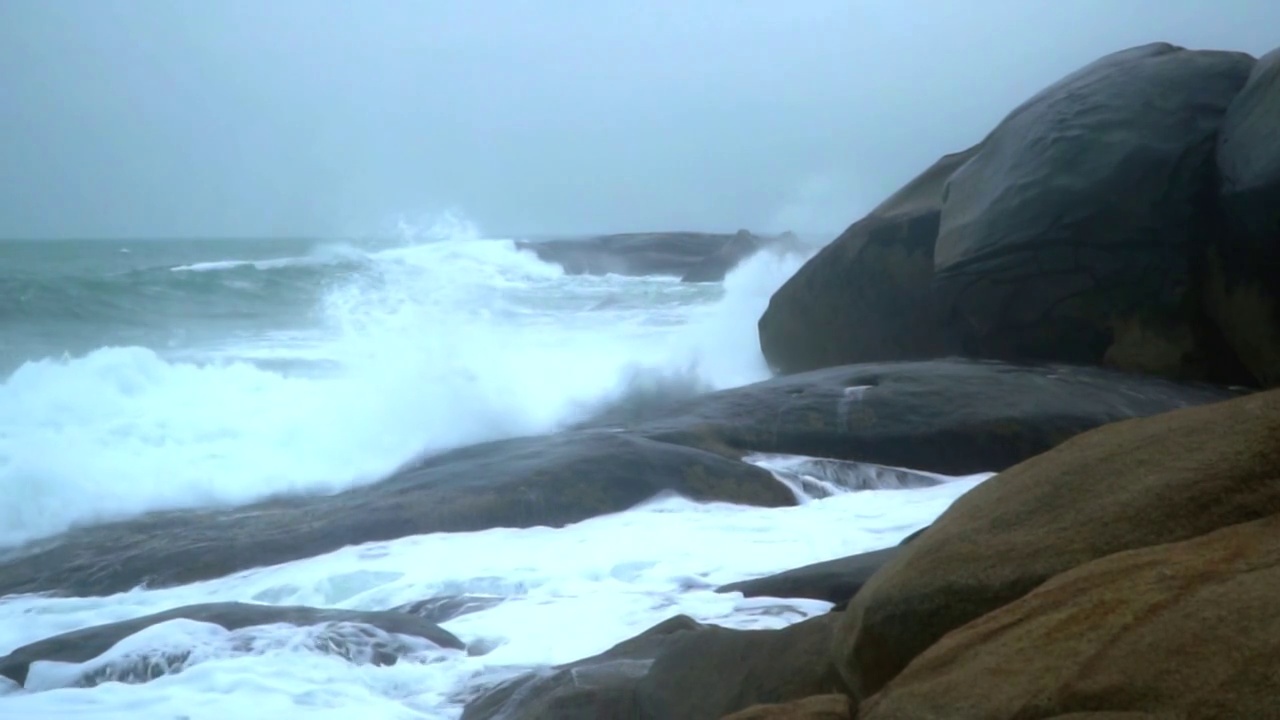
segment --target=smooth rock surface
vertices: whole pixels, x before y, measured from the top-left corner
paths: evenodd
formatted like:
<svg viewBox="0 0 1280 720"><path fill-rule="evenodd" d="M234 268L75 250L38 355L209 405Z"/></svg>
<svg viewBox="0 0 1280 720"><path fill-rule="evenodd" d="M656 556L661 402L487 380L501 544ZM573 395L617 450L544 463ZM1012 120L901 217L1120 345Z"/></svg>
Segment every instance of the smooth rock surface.
<svg viewBox="0 0 1280 720"><path fill-rule="evenodd" d="M891 684L861 707L861 720L909 720L944 717L959 720L1039 720L1086 712L1140 713L1186 720L1274 717L1280 676L1280 617L1275 600L1280 593L1280 516L1272 515L1261 520L1228 527L1197 538L1108 555L1058 575L1024 597L951 632L913 661Z"/></svg>
<svg viewBox="0 0 1280 720"><path fill-rule="evenodd" d="M556 668L520 676L485 691L466 705L462 720L600 720L604 718L626 718L630 720L718 720L725 715L757 704L783 702L831 692L836 684L828 653L830 635L836 615L824 615L778 630L743 631L700 624L683 615L671 619L599 655Z"/></svg>
<svg viewBox="0 0 1280 720"><path fill-rule="evenodd" d="M776 453L846 459L958 475L1003 469L1103 423L1231 397L1227 391L1087 368L1011 366L996 362L937 361L860 366L818 371L666 404L618 410L561 434L491 442L438 454L409 466L386 480L336 494L282 497L238 508L171 511L74 530L0 556L0 594L52 591L83 596L186 583L322 554L347 546L434 532L463 532L498 527L559 526L626 509L668 490L692 499L771 507L795 504L797 497L770 473L739 459L753 453Z"/></svg>
<svg viewBox="0 0 1280 720"><path fill-rule="evenodd" d="M588 427L626 428L650 438L736 456L746 453L777 453L851 460L957 476L1001 470L1047 450L1076 434L1110 422L1228 398L1234 393L1208 386L1180 384L1160 379L1094 368L1053 365L1011 365L999 361L947 360L856 365L797 374L634 412L625 409L608 413L588 423Z"/></svg>
<svg viewBox="0 0 1280 720"><path fill-rule="evenodd" d="M926 530L870 579L850 602L835 640L836 663L852 696L863 700L878 692L916 658L950 632L1017 600L1054 576L1103 557L1128 550L1186 540L1222 528L1280 513L1280 389L1217 403L1111 424L1078 436L988 480L961 497Z"/></svg>
<svg viewBox="0 0 1280 720"><path fill-rule="evenodd" d="M1280 50L1275 50L1258 61L1246 85L1229 106L1218 138L1217 161L1221 177L1220 196L1225 217L1224 230L1211 238L1207 309L1244 364L1264 386L1280 386Z"/></svg>
<svg viewBox="0 0 1280 720"><path fill-rule="evenodd" d="M717 588L717 592L739 592L748 597L803 598L833 603L833 610L843 610L850 600L873 575L900 551L900 547L896 546L812 564L764 577L731 583Z"/></svg>
<svg viewBox="0 0 1280 720"><path fill-rule="evenodd" d="M1252 380L1201 309L1197 275L1209 237L1217 232L1215 140L1229 106L1247 80L1255 60L1244 53L1187 50L1167 43L1154 43L1107 55L1053 84L1014 110L989 134L976 154L947 178L934 257L936 299L945 312L944 325L955 331L962 355L1100 365L1178 378L1242 383Z"/></svg>
<svg viewBox="0 0 1280 720"><path fill-rule="evenodd" d="M943 157L815 255L773 295L758 324L761 347L768 363L779 372L790 373L855 363L930 358L956 353L938 322L940 314L933 300L934 243L937 237L944 184L953 172L976 154L976 147Z"/></svg>
<svg viewBox="0 0 1280 720"><path fill-rule="evenodd" d="M434 532L460 532L499 527L558 526L626 509L667 490L694 499L766 506L794 505L796 497L765 470L720 455L622 433L581 431L485 443L439 454L407 468L383 481L333 495L284 497L239 508L156 513L131 520L71 530L54 539L15 551L0 561L0 594L52 591L84 596L110 594L142 585L167 586L227 575L241 570L315 556L350 545Z"/></svg>

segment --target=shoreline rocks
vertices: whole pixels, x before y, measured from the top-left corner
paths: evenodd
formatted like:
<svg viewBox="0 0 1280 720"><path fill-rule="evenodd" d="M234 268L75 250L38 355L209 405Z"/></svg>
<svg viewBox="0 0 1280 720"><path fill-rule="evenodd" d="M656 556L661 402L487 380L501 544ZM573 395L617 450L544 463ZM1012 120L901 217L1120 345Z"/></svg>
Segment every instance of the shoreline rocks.
<svg viewBox="0 0 1280 720"><path fill-rule="evenodd" d="M777 372L792 373L855 362L913 360L950 355L1022 362L1042 361L1107 367L1183 380L1267 388L1280 382L1280 278L1280 145L1273 130L1280 122L1280 50L1259 60L1242 53L1182 48L1168 43L1153 43L1106 55L1054 83L1016 108L982 140L967 150L944 157L815 255L773 295L758 323L761 350Z"/></svg>
<svg viewBox="0 0 1280 720"><path fill-rule="evenodd" d="M1280 389L1208 405L1110 424L1078 436L1057 447L997 475L962 496L924 532L874 575L850 602L835 643L836 661L851 695L864 700L876 694L924 652L958 628L1017 600L1054 576L1117 553L1196 538L1219 529L1280 514ZM1042 644L1037 651L1048 653L1053 649Z"/></svg>
<svg viewBox="0 0 1280 720"><path fill-rule="evenodd" d="M952 475L1002 470L1103 423L1234 397L1235 392L1089 368L1011 365L987 361L940 360L833 368L631 411L616 408L574 429L551 435L495 441L440 453L411 464L384 480L335 494L283 496L237 508L161 511L133 519L72 529L62 535L9 551L0 561L0 595L48 591L83 596L181 584L318 555L353 545L428 533L481 530L496 527L560 526L627 509L667 491L695 500L772 507L795 505L797 496L771 473L741 459L750 454L769 453L845 459Z"/></svg>

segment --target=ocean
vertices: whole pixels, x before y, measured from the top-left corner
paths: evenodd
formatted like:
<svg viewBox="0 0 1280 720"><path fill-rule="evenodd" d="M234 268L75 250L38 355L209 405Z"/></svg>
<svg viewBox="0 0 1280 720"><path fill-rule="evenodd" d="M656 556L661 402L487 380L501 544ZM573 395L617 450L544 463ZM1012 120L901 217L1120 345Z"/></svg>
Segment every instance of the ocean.
<svg viewBox="0 0 1280 720"><path fill-rule="evenodd" d="M653 393L731 388L770 377L759 350L755 325L771 294L815 249L762 250L715 283L682 283L676 278L571 275L516 248L513 238L489 238L454 220L377 239L0 241L0 552L78 525L127 518L155 510L236 505L287 492L330 493L377 481L416 456L489 440L555 432L614 402ZM493 595L503 602L442 624L484 654L425 647L391 667L351 661L316 650L313 629L278 625L231 631L191 621L172 621L133 635L84 667L37 662L25 689L0 679L0 718L458 718L467 691L488 678L591 656L677 613L734 628L776 628L828 610L828 603L715 593L717 585L890 545L927 524L982 476L912 490L869 490L806 498L796 507L769 509L659 497L633 509L560 528L505 529L408 537L183 586L91 598L27 596L0 597L0 654L55 634L195 603L232 601L374 610L449 594ZM150 682L75 687L70 679L130 656L173 657L184 661ZM803 458L759 458L757 462L780 473L803 466Z"/></svg>

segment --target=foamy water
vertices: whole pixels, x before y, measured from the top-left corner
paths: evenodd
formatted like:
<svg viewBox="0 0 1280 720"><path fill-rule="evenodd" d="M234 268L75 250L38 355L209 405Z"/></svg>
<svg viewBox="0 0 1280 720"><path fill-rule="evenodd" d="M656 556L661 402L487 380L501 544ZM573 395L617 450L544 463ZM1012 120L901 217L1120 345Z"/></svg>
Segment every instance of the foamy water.
<svg viewBox="0 0 1280 720"><path fill-rule="evenodd" d="M731 387L767 377L756 343L754 322L772 291L804 260L802 256L761 255L742 266L720 289L663 278L573 277L504 241L463 236L361 255L361 270L333 278L310 328L242 337L185 348L105 347L79 357L42 359L25 363L0 385L0 493L15 501L0 506L0 544L8 545L61 531L74 523L134 515L148 510L245 502L282 491L335 491L378 479L419 453L505 437L546 432L580 419L595 403L619 395L638 377L688 374L707 388ZM258 261L266 269L352 260L351 248L304 257ZM247 264L230 260L177 267L182 273L215 273Z"/></svg>
<svg viewBox="0 0 1280 720"><path fill-rule="evenodd" d="M43 690L0 698L0 712L16 717L365 718L456 718L461 710L459 695L471 683L527 667L565 662L596 653L675 614L736 628L775 628L827 611L829 604L818 601L754 598L712 592L716 585L893 544L927 523L982 478L976 476L925 489L849 492L789 508L765 509L661 499L624 513L597 518L560 529L539 528L430 535L345 549L328 555L183 587L90 599L16 599L0 603L0 650L84 626L125 619L197 602L235 600L379 610L445 593L499 594L509 599L496 607L457 618L443 625L466 642L494 646L490 653L473 658L460 651L426 649L392 667L357 665L307 649L305 634L287 626L234 632L178 620L133 637L85 668L42 663L33 667L30 684ZM87 669L140 652L160 653L169 648L197 648L196 661L181 672L141 685L106 684L87 690L58 687ZM256 649L234 651L235 639L256 637Z"/></svg>
<svg viewBox="0 0 1280 720"><path fill-rule="evenodd" d="M208 292L260 292L282 273L309 272L296 287L322 286L303 318L200 334L198 328L168 327L165 342L108 346L76 356L29 359L0 383L0 545L56 534L73 524L133 516L154 509L243 503L285 490L335 491L376 480L416 454L502 437L553 431L611 400L673 378L707 390L731 387L766 378L754 326L771 293L804 262L804 256L763 253L745 262L721 284L684 284L664 278L571 277L502 239L481 239L465 227L376 251L331 243L300 256L204 259L173 264L142 278ZM486 678L594 654L677 613L735 628L775 628L827 610L826 603L713 593L720 584L889 545L928 523L982 477L950 479L932 488L849 492L800 458L757 457L809 496L797 508L763 509L662 498L628 511L564 527L426 535L370 545L191 585L98 598L0 598L0 653L55 634L195 603L227 601L377 610L448 593L501 596L503 603L444 625L484 655L440 649L421 641L394 667L355 663L316 650L320 629L276 626L230 632L202 623L174 621L137 634L83 666L37 663L25 691L0 685L0 718L457 718L463 690ZM146 684L107 682L91 688L70 687L80 676L139 657L162 658L181 653L181 667Z"/></svg>

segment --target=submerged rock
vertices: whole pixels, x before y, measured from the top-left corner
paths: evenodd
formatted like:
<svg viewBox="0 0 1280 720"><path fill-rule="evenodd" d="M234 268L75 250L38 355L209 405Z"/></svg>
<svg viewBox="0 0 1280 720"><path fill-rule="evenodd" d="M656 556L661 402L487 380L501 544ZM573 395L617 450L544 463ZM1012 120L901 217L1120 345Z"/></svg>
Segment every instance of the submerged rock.
<svg viewBox="0 0 1280 720"><path fill-rule="evenodd" d="M392 611L408 613L433 623L442 623L461 616L493 608L505 601L506 597L495 595L443 595L410 603L396 607Z"/></svg>
<svg viewBox="0 0 1280 720"><path fill-rule="evenodd" d="M730 713L758 704L782 702L830 692L836 686L828 652L834 614L813 618L779 630L742 631L701 624L685 616L677 616L594 657L542 671L521 675L482 692L466 704L462 720L598 720L602 718L631 718L635 720L717 720Z"/></svg>
<svg viewBox="0 0 1280 720"><path fill-rule="evenodd" d="M1076 437L1056 448L993 477L962 496L924 532L870 578L849 604L836 639L837 664L854 696L865 700L881 690L915 659L949 633L1020 598L1053 577L1109 555L1145 547L1181 542L1229 526L1280 514L1280 389L1209 405L1111 424ZM1235 653L1239 647L1226 635L1187 645L1216 664L1220 655ZM1125 618L1124 586L1146 598L1149 589L1126 571L1115 571L1114 608ZM1111 612L1089 599L1069 611L1092 623ZM1206 574L1201 585L1188 575L1185 593L1208 593L1216 580ZM1047 637L1028 646L1047 657L1057 652ZM1084 626L1061 632L1054 642L1072 644ZM1140 663L1165 654L1152 649Z"/></svg>
<svg viewBox="0 0 1280 720"><path fill-rule="evenodd" d="M326 609L298 606L274 606L230 602L193 605L128 620L72 631L23 646L0 658L0 674L22 685L26 684L31 664L40 661L83 663L102 655L122 640L151 626L178 619L214 624L228 630L283 623L298 626L311 626L337 623L362 625L390 634L421 638L445 649L464 649L464 643L436 624L406 613ZM141 682L151 679L186 661L186 654L168 655L155 662L145 658L138 667L107 668L80 679L78 684L89 685L109 680ZM394 664L397 658L396 647L370 647L370 661L379 664ZM328 650L351 657L349 643L336 646L343 637L339 634L332 637Z"/></svg>

